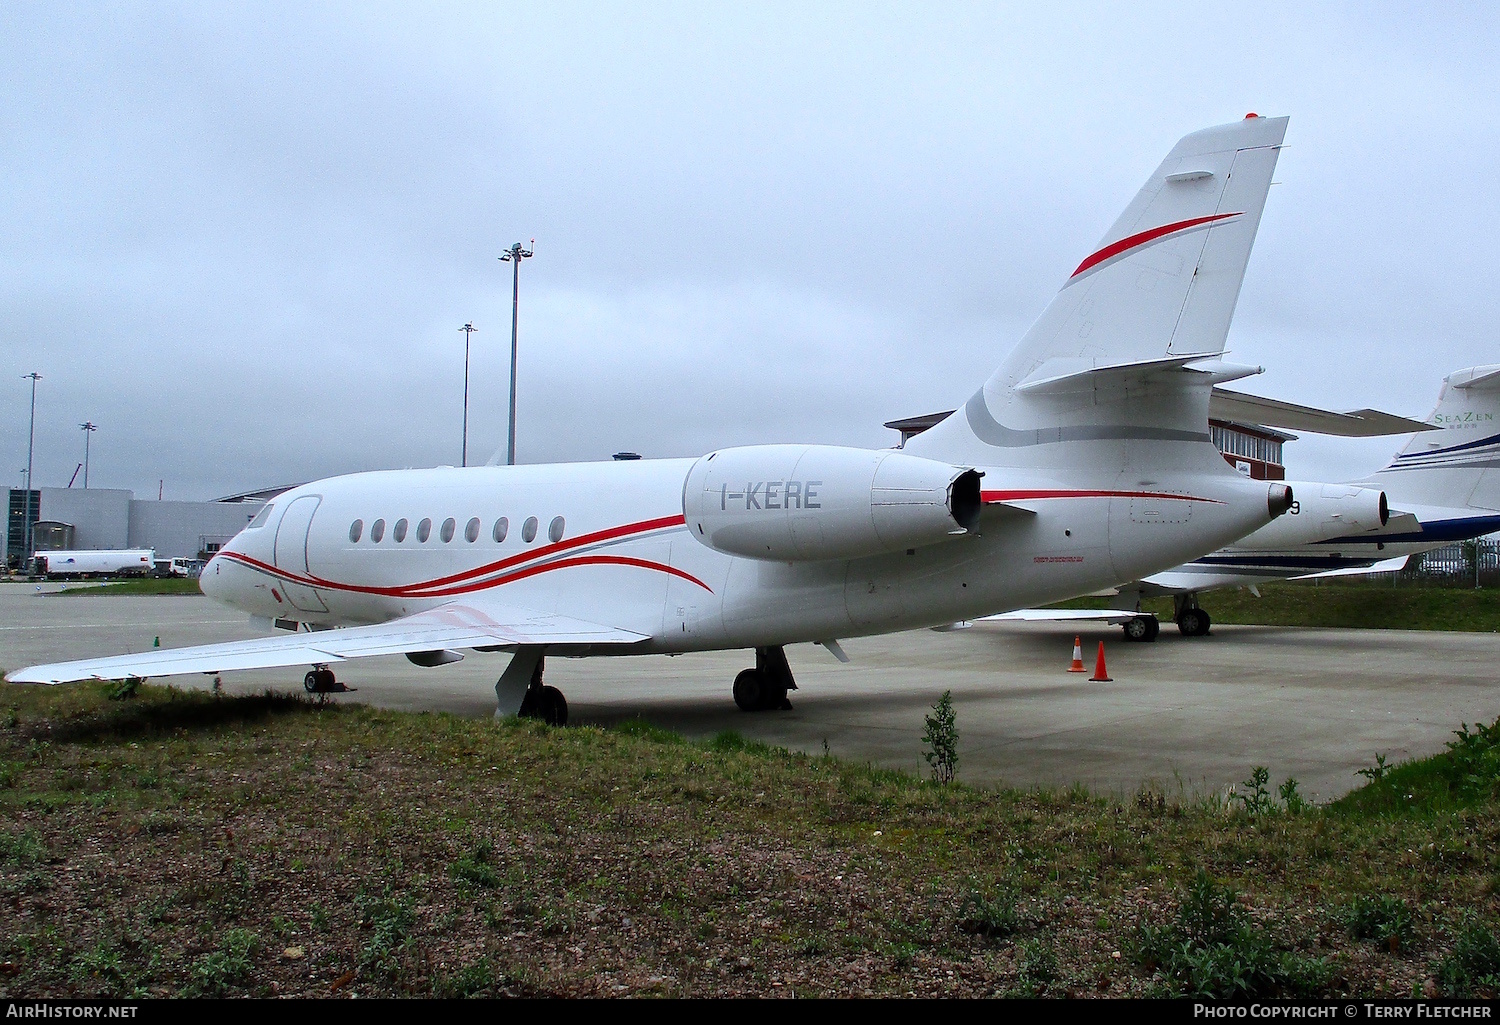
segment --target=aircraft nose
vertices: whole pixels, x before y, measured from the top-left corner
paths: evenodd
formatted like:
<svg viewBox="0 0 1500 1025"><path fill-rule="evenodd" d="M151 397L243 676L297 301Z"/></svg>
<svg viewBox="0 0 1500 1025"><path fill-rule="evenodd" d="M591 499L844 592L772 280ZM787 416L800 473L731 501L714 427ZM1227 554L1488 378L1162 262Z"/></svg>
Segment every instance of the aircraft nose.
<svg viewBox="0 0 1500 1025"><path fill-rule="evenodd" d="M199 577L199 583L200 591L208 597L222 600L225 592L221 578L222 571L226 561L221 556L216 554L204 565Z"/></svg>

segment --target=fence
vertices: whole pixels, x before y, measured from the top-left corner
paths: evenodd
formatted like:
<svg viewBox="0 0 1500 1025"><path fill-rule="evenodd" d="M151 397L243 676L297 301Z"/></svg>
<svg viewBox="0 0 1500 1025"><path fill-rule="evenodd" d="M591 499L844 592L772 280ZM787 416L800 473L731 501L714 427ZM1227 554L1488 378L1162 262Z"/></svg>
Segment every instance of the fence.
<svg viewBox="0 0 1500 1025"><path fill-rule="evenodd" d="M1411 558L1407 566L1398 576L1402 578L1400 582L1421 586L1467 587L1500 587L1500 539L1481 538L1474 541L1458 542Z"/></svg>

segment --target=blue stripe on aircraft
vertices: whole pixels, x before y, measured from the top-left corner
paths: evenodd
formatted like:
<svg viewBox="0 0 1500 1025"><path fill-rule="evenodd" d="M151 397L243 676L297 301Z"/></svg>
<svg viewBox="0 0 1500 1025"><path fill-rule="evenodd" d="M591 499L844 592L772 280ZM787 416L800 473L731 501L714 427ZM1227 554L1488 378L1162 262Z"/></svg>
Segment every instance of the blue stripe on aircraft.
<svg viewBox="0 0 1500 1025"><path fill-rule="evenodd" d="M1487 438L1447 448L1437 449L1424 452L1401 453L1396 456L1396 462L1406 459L1444 455L1451 453L1467 450L1500 442L1500 435L1493 435Z"/></svg>
<svg viewBox="0 0 1500 1025"><path fill-rule="evenodd" d="M1404 542L1447 542L1471 539L1500 530L1500 515L1490 515L1430 521L1422 524L1421 532L1334 538L1315 543L1321 545L1369 545Z"/></svg>

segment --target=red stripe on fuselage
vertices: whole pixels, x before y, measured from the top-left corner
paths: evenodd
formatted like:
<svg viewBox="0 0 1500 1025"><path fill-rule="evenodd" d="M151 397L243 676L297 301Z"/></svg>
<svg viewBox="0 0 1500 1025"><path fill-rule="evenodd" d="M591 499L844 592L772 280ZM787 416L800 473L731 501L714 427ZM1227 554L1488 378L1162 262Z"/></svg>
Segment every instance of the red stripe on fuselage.
<svg viewBox="0 0 1500 1025"><path fill-rule="evenodd" d="M981 491L981 499L983 503L1069 498L1126 497L1133 498L1155 498L1171 500L1205 502L1215 504L1224 504L1220 501L1193 495L1136 491L1033 489Z"/></svg>
<svg viewBox="0 0 1500 1025"><path fill-rule="evenodd" d="M1130 250L1157 241L1168 235L1229 218L1240 216L1241 212L1210 215L1167 224L1132 235L1104 247L1087 257L1070 276L1070 280L1103 262Z"/></svg>
<svg viewBox="0 0 1500 1025"><path fill-rule="evenodd" d="M376 586L347 584L312 575L296 574L236 551L220 551L220 555L262 572L290 581L316 588L393 597L418 598L447 596L481 590L555 568L592 564L625 565L652 569L678 576L712 592L708 585L681 570L665 565L624 556L599 556L565 559L546 563L542 561L572 549L682 525L686 520L681 514L614 527L586 534L459 573L411 584L391 586ZM471 583L461 587L455 585L527 562L535 564L521 572Z"/></svg>

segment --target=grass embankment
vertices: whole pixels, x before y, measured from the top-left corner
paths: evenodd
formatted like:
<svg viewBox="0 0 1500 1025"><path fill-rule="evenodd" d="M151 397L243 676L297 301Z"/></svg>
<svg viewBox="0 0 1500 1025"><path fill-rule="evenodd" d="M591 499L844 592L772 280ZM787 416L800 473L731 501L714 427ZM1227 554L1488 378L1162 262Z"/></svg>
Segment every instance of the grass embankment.
<svg viewBox="0 0 1500 1025"><path fill-rule="evenodd" d="M198 580L194 579L169 578L135 578L100 584L81 585L77 584L67 584L64 589L49 594L69 596L164 595L197 595L201 593Z"/></svg>
<svg viewBox="0 0 1500 1025"><path fill-rule="evenodd" d="M1201 592L1198 603L1209 612L1215 624L1293 626L1337 628L1430 630L1500 632L1500 589L1474 589L1331 583L1278 583L1260 585L1261 598L1237 587ZM1172 618L1172 599L1160 598L1146 601L1143 608L1169 623ZM1085 598L1058 604L1059 608L1109 608L1108 599Z"/></svg>
<svg viewBox="0 0 1500 1025"><path fill-rule="evenodd" d="M1268 778L1225 803L1145 789L1122 804L1084 792L983 791L821 758L748 747L733 734L699 745L638 725L610 732L314 704L291 696L231 698L145 686L133 700L109 701L107 685L9 689L0 711L0 991L5 996L236 994L1121 994L1156 992L1386 994L1491 991L1500 962L1489 927L1500 913L1496 731L1469 742L1461 772L1436 760L1397 770L1331 807L1306 809Z"/></svg>

